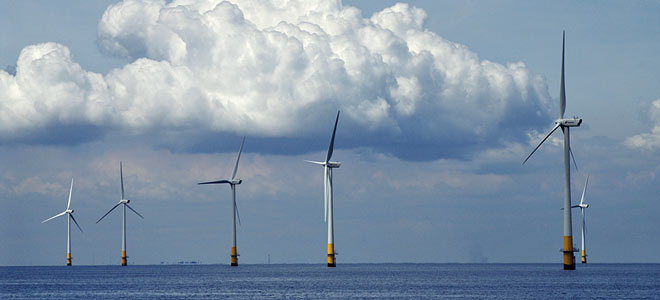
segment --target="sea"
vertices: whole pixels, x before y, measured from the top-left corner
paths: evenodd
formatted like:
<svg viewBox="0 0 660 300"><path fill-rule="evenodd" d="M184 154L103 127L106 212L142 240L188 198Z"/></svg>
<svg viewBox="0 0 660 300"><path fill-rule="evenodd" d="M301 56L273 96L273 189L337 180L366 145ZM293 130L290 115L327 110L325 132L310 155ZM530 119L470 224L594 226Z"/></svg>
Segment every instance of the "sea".
<svg viewBox="0 0 660 300"><path fill-rule="evenodd" d="M86 266L0 267L0 299L660 299L660 264L594 264L578 265L576 271L562 271L562 264L339 264L335 269L319 264L245 264L237 267L225 265L174 265Z"/></svg>

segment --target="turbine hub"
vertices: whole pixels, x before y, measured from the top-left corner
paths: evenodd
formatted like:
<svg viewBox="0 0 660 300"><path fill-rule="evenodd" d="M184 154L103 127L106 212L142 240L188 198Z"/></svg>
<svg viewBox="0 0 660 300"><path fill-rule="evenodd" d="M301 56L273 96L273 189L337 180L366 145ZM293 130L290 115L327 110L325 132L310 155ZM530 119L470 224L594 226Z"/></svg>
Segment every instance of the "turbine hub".
<svg viewBox="0 0 660 300"><path fill-rule="evenodd" d="M563 119L559 119L555 120L555 124L558 124L563 127L579 127L581 124L582 123L582 119L578 118L567 119L561 118Z"/></svg>

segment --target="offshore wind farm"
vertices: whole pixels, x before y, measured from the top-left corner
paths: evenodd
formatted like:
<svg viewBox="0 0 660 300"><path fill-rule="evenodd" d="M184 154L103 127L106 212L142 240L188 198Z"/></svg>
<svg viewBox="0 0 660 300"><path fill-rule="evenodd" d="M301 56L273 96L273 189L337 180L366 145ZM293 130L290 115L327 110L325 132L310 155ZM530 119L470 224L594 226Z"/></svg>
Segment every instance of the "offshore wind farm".
<svg viewBox="0 0 660 300"><path fill-rule="evenodd" d="M660 3L569 3L412 1L408 3L322 0L249 1L245 0L103 0L74 3L0 2L0 200L6 213L0 220L0 298L247 298L270 299L603 298L653 298L660 292L660 242L648 237L659 235L660 89L655 79L660 77ZM64 261L64 217L67 221L66 257ZM580 243L573 236L580 229Z"/></svg>

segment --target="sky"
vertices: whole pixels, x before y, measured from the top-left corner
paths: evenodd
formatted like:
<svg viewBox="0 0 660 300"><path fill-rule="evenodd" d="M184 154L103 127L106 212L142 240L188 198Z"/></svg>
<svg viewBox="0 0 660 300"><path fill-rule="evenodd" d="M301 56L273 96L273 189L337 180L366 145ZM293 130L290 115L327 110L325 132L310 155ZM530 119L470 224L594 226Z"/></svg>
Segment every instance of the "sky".
<svg viewBox="0 0 660 300"><path fill-rule="evenodd" d="M653 1L552 2L526 1L284 1L18 1L0 0L0 201L5 212L0 221L0 265L64 265L66 254L66 219L41 222L65 209L70 181L74 178L72 209L85 233L72 229L73 264L120 264L121 254L121 213L115 211L98 224L94 223L120 200L119 164L122 160L126 195L144 220L129 212L127 249L130 264L152 264L186 261L228 264L231 245L231 191L227 185L199 186L195 183L229 178L243 135L247 139L238 172L237 202L241 219L238 235L239 263L289 263L326 263L327 227L323 220L323 169L303 161L324 159L337 110L341 110L333 159L343 163L334 173L335 250L340 263L429 262L560 263L563 231L563 170L561 134L555 133L524 166L520 164L553 125L558 113L562 31L566 31L566 115L583 117L582 127L571 129L571 145L579 168L571 171L573 203L578 203L587 175L587 252L591 263L660 262L660 127L660 19L660 3ZM580 247L580 214L573 210L574 245Z"/></svg>

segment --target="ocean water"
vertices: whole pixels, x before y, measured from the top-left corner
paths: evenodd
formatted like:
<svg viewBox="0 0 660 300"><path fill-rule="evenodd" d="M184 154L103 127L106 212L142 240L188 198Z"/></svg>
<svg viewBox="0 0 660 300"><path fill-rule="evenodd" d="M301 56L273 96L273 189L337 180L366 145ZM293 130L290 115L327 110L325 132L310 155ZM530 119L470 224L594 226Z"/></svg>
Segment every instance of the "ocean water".
<svg viewBox="0 0 660 300"><path fill-rule="evenodd" d="M578 265L577 271L563 271L561 264L343 264L331 269L321 265L299 264L279 265L243 265L233 268L226 265L188 265L118 266L96 266L0 267L0 299L446 299L451 298L498 299L660 299L660 264L596 264Z"/></svg>

